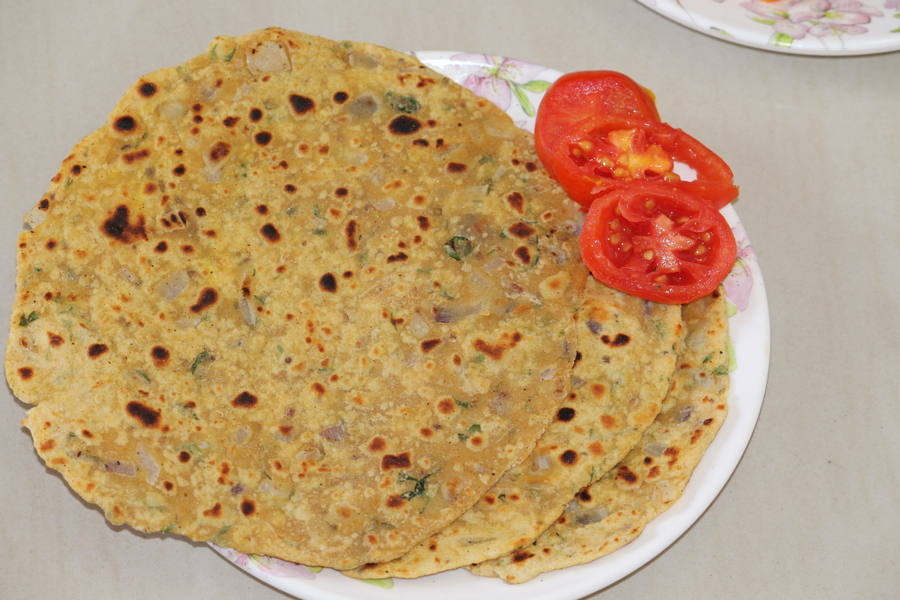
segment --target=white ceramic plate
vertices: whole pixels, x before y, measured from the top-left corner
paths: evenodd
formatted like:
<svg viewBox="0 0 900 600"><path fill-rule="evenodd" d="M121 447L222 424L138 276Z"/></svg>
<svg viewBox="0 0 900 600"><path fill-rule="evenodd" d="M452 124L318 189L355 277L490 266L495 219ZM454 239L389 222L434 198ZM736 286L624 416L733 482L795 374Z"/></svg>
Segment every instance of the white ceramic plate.
<svg viewBox="0 0 900 600"><path fill-rule="evenodd" d="M757 260L736 212L729 206L722 211L734 229L739 248L738 261L725 283L731 316L729 322L736 369L732 371L728 414L716 438L695 471L682 497L671 508L649 524L639 538L613 553L588 564L550 572L521 585L511 585L494 578L477 577L461 569L413 580L386 580L367 582L349 578L331 569L314 570L276 559L244 554L213 546L218 552L255 577L288 594L304 600L358 600L363 597L399 600L457 600L461 598L490 598L494 600L574 600L602 589L627 576L657 556L687 530L710 505L733 473L751 437L762 405L769 365L769 320L766 296ZM545 90L561 73L544 67L500 57L450 52L416 52L416 56L429 66L496 103L510 114L520 127L533 131L535 111Z"/></svg>
<svg viewBox="0 0 900 600"><path fill-rule="evenodd" d="M900 0L780 0L772 2L761 0L637 0L642 4L672 20L717 38L752 47L787 53L831 56L873 54L900 50Z"/></svg>

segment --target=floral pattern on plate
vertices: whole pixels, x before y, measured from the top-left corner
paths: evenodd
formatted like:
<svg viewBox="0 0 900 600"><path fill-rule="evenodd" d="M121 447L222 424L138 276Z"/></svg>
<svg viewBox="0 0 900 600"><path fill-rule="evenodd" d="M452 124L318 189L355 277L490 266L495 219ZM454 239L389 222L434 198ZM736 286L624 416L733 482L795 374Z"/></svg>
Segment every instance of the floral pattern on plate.
<svg viewBox="0 0 900 600"><path fill-rule="evenodd" d="M518 127L533 132L537 109L540 99L559 74L542 66L519 60L493 55L469 53L413 52L414 56L478 95L488 99L511 116Z"/></svg>
<svg viewBox="0 0 900 600"><path fill-rule="evenodd" d="M900 50L900 0L638 0L642 4L675 21L707 34L744 45L788 53L831 56L870 54Z"/></svg>

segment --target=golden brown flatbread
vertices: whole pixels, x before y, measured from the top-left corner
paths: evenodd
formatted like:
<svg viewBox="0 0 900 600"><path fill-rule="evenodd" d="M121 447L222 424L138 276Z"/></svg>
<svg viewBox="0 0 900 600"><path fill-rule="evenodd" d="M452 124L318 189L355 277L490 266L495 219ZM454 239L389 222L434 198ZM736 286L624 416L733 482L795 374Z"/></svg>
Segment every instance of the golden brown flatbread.
<svg viewBox="0 0 900 600"><path fill-rule="evenodd" d="M579 211L537 163L531 136L518 129L504 112L402 53L366 44L332 41L276 28L234 38L216 38L206 53L182 65L147 74L127 91L105 125L75 146L28 220L33 227L19 238L17 289L6 356L7 379L17 396L34 406L25 421L41 457L88 501L100 505L111 522L147 531L171 532L252 553L343 569L393 559L461 516L510 468L527 457L567 396L576 343L573 309L587 277L576 248Z"/></svg>
<svg viewBox="0 0 900 600"><path fill-rule="evenodd" d="M366 565L345 574L358 578L418 577L503 556L537 537L560 516L576 492L595 481L625 456L657 416L675 367L675 344L682 334L681 306L654 303L614 290L590 278L577 314L578 334L576 360L572 375L571 391L530 456L506 473L479 502L448 527L415 546L410 552L388 563Z"/></svg>
<svg viewBox="0 0 900 600"><path fill-rule="evenodd" d="M678 347L678 359L673 382L659 415L625 459L596 483L580 491L569 504L564 514L535 541L503 557L469 567L470 571L479 575L500 577L508 583L522 583L548 571L589 562L610 553L635 539L649 522L672 505L682 494L695 468L720 428L726 416L729 381L727 344L728 336L725 295L721 290L683 306L685 337Z"/></svg>

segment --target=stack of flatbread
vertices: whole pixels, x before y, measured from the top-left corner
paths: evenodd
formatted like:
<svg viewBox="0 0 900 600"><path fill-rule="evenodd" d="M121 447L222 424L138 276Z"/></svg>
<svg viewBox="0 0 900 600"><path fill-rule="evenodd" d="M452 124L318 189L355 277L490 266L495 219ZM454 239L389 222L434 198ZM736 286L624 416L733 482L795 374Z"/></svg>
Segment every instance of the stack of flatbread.
<svg viewBox="0 0 900 600"><path fill-rule="evenodd" d="M577 250L581 213L538 164L530 134L516 128L504 112L407 55L368 44L333 41L279 29L268 29L240 37L215 39L206 53L184 64L148 74L131 86L104 125L73 148L34 210L18 243L17 287L6 357L8 384L31 407L25 420L39 454L83 498L100 506L111 522L343 571L356 578L413 577L461 567L514 582L602 555L636 537L645 523L675 500L724 417L728 382L724 298L719 292L684 307L650 303L605 287L589 277Z"/></svg>

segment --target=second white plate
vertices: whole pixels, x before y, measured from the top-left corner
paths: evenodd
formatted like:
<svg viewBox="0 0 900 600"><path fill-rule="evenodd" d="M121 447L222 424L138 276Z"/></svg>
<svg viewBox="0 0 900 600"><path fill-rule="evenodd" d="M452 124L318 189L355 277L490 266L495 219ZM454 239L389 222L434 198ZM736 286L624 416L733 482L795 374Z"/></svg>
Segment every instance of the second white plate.
<svg viewBox="0 0 900 600"><path fill-rule="evenodd" d="M676 22L711 36L739 44L779 52L808 55L832 56L874 54L900 50L900 0L779 0L775 1L755 0L637 0L642 4Z"/></svg>

